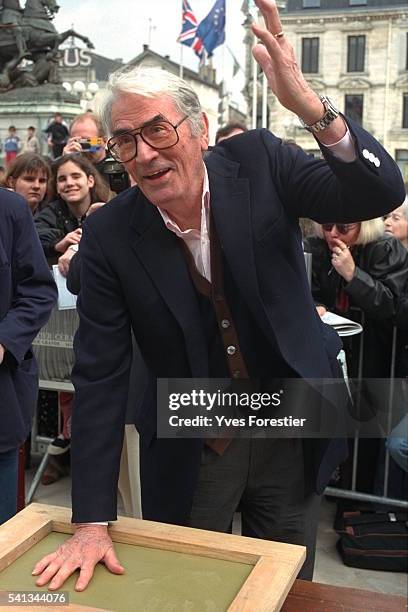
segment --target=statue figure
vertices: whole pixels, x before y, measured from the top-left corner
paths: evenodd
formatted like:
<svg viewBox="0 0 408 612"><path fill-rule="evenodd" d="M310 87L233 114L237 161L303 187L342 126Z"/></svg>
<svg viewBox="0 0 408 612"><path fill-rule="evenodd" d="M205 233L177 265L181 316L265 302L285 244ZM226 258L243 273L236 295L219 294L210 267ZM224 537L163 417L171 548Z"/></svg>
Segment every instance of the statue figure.
<svg viewBox="0 0 408 612"><path fill-rule="evenodd" d="M16 42L17 47L20 59L21 59L27 55L27 48L21 24L22 22L22 15L23 11L18 0L2 0L1 21L2 26L11 32Z"/></svg>
<svg viewBox="0 0 408 612"><path fill-rule="evenodd" d="M27 0L23 12L19 0L0 0L0 92L19 87L36 86L43 83L59 83L58 68L58 50L60 45L70 37L76 37L82 40L89 48L94 48L88 37L81 35L71 29L58 34L52 20L59 7L56 0ZM25 57L33 61L33 69L21 68L19 65L21 61Z"/></svg>

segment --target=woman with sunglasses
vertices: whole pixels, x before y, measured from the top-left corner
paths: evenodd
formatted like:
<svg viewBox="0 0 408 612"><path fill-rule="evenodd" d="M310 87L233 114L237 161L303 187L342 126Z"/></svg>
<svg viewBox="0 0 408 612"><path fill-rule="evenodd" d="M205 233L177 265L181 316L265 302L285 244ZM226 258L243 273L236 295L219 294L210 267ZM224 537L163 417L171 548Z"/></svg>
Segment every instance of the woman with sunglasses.
<svg viewBox="0 0 408 612"><path fill-rule="evenodd" d="M362 323L363 335L343 338L349 376L355 378L359 375L360 347L363 346L362 379L387 379L390 375L394 318L397 304L408 276L408 252L398 239L384 233L384 224L381 218L351 224L327 223L316 227L316 236L305 240L306 250L312 253L312 293L320 315L324 314L326 309ZM373 492L377 459L380 445L377 439L363 441L360 448L357 486L358 490ZM379 408L382 412L387 406L387 385L370 381L368 385L363 384L364 407L371 418Z"/></svg>
<svg viewBox="0 0 408 612"><path fill-rule="evenodd" d="M391 332L396 305L408 276L408 252L397 239L384 233L384 223L380 217L372 220L349 224L337 223L327 223L316 227L316 237L308 238L305 242L307 250L312 253L312 292L320 314L326 309L353 319L360 318L364 328L364 348L363 377L388 377L390 372ZM358 352L349 347L348 365L351 376L356 376L358 369Z"/></svg>

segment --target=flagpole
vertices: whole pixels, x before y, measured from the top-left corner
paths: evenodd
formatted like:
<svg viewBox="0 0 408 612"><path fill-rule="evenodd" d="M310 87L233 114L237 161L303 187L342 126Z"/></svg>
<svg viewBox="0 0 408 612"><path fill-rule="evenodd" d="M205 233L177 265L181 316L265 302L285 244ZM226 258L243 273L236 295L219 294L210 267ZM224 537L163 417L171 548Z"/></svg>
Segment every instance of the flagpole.
<svg viewBox="0 0 408 612"><path fill-rule="evenodd" d="M257 62L253 56L251 61L253 62L252 69L253 86L252 97L252 129L256 129L257 125L257 74L258 66Z"/></svg>
<svg viewBox="0 0 408 612"><path fill-rule="evenodd" d="M183 56L183 44L180 44L180 59L179 72L179 76L182 80L184 75Z"/></svg>
<svg viewBox="0 0 408 612"><path fill-rule="evenodd" d="M267 104L268 86L267 79L265 73L263 73L262 84L262 127L264 128L268 128L267 121Z"/></svg>

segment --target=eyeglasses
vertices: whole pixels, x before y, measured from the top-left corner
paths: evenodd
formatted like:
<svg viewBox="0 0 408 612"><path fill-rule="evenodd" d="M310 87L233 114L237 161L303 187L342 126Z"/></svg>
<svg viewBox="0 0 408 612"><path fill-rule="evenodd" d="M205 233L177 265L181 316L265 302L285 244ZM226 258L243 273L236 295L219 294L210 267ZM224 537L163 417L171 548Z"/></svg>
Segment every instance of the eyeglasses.
<svg viewBox="0 0 408 612"><path fill-rule="evenodd" d="M339 234L344 235L345 235L350 231L358 226L358 223L346 224L342 224L326 223L321 225L324 231L329 232L331 231L334 226L335 226Z"/></svg>
<svg viewBox="0 0 408 612"><path fill-rule="evenodd" d="M155 121L142 127L141 129L130 130L114 136L107 141L107 148L116 162L125 163L134 159L137 155L137 135L148 145L155 150L161 150L170 148L176 145L179 141L179 135L176 129L189 117L186 114L175 126L165 119Z"/></svg>

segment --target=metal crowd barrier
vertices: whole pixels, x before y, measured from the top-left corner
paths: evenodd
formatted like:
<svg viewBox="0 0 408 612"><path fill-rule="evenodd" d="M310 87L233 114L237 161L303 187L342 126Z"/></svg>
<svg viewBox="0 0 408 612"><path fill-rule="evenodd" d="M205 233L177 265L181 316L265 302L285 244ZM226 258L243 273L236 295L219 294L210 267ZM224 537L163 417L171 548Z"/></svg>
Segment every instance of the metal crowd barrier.
<svg viewBox="0 0 408 612"><path fill-rule="evenodd" d="M353 441L353 461L352 466L351 489L346 489L330 486L325 489L325 494L336 497L358 501L398 507L399 508L408 509L408 501L404 499L400 499L388 497L390 470L390 455L387 449L385 449L385 457L384 474L382 486L383 494L377 495L359 491L357 489L357 477L360 439L357 431ZM394 406L395 390L395 377L396 355L398 329L394 325L392 333L391 360L389 373L390 377L390 382L388 394L387 411L387 432L391 432ZM361 381L363 377L364 349L364 335L361 333L360 338L357 381ZM342 371L349 389L347 370L346 364ZM360 311L361 323L364 329L364 313L359 309L355 309Z"/></svg>
<svg viewBox="0 0 408 612"><path fill-rule="evenodd" d="M79 322L78 314L75 309L61 310L55 307L48 322L42 329L33 342L33 350L37 360L39 372L39 390L74 392L74 388L70 380L71 371L74 363L73 344L73 338ZM26 505L31 502L49 460L48 446L53 439L38 433L38 407L34 414L31 436L31 452L44 454L37 469L26 497ZM58 414L58 430L60 430L60 414Z"/></svg>

